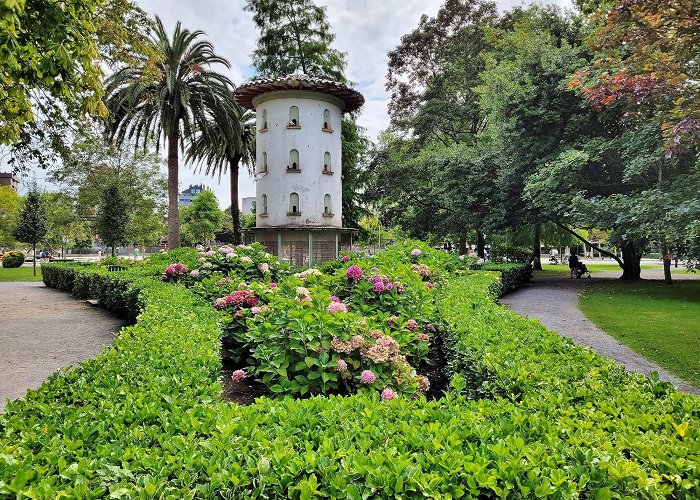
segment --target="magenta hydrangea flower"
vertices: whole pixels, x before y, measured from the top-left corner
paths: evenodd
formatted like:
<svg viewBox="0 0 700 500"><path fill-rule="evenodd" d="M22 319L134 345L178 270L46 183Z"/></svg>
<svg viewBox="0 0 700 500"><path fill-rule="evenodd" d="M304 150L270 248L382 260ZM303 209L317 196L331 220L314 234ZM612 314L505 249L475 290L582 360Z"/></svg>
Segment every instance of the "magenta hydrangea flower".
<svg viewBox="0 0 700 500"><path fill-rule="evenodd" d="M422 255L422 250L416 248L411 251L411 255L414 257L418 257Z"/></svg>
<svg viewBox="0 0 700 500"><path fill-rule="evenodd" d="M365 370L361 373L360 377L360 381L365 384L373 384L376 380L376 375L370 370Z"/></svg>
<svg viewBox="0 0 700 500"><path fill-rule="evenodd" d="M336 367L336 371L341 372L345 372L348 370L348 366L346 362L342 359L337 360L338 366Z"/></svg>
<svg viewBox="0 0 700 500"><path fill-rule="evenodd" d="M352 265L346 270L346 274L347 278L351 279L355 282L359 281L362 277L363 276L363 272L361 268L356 265Z"/></svg>
<svg viewBox="0 0 700 500"><path fill-rule="evenodd" d="M327 311L331 314L334 314L338 312L347 312L347 306L342 302L336 302L334 301L330 303L331 304L327 307Z"/></svg>
<svg viewBox="0 0 700 500"><path fill-rule="evenodd" d="M396 392L389 388L386 388L382 390L381 395L381 399L384 400L391 400L395 399L397 395Z"/></svg>
<svg viewBox="0 0 700 500"><path fill-rule="evenodd" d="M350 256L346 255L344 255L341 257L341 261L345 263L349 261L350 261Z"/></svg>
<svg viewBox="0 0 700 500"><path fill-rule="evenodd" d="M232 378L233 382L238 382L244 379L245 377L245 371L241 369L240 369L233 371L231 378Z"/></svg>
<svg viewBox="0 0 700 500"><path fill-rule="evenodd" d="M271 282L269 286L270 289L274 289L278 288L278 286L275 282Z"/></svg>

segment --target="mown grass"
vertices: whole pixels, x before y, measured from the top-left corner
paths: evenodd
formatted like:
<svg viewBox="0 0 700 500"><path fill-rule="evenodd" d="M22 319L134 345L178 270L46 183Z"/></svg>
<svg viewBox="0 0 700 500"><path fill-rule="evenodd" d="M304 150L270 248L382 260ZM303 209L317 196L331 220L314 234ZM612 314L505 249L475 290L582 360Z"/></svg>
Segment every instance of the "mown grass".
<svg viewBox="0 0 700 500"><path fill-rule="evenodd" d="M700 281L676 281L671 287L660 281L647 281L631 283L615 281L607 281L594 284L581 296L579 307L586 316L598 326L624 344L696 386L700 387L700 295Z"/></svg>
<svg viewBox="0 0 700 500"><path fill-rule="evenodd" d="M33 275L33 266L24 266L16 268L4 268L0 267L0 282L11 282L34 281L42 281L41 267L37 264L36 276Z"/></svg>

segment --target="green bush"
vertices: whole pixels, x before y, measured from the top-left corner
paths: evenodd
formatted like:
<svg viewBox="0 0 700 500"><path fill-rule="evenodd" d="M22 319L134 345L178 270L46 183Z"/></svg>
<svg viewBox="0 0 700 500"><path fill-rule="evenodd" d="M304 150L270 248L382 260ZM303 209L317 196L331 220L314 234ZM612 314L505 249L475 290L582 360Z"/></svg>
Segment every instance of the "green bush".
<svg viewBox="0 0 700 500"><path fill-rule="evenodd" d="M22 266L25 260L25 254L20 251L9 251L4 253L2 257L2 266L5 268L16 268Z"/></svg>
<svg viewBox="0 0 700 500"><path fill-rule="evenodd" d="M533 269L530 264L507 263L501 264L489 264L483 265L483 270L488 271L498 271L500 274L499 280L493 282L490 287L493 298L500 298L507 294L522 288L526 284L531 281Z"/></svg>
<svg viewBox="0 0 700 500"><path fill-rule="evenodd" d="M381 402L377 393L295 399L290 397L260 398L251 407L220 402L219 314L209 303L179 284L163 283L157 276L133 270L109 274L98 269L75 266L76 272L100 275L95 280L125 279L138 294L138 323L121 331L114 345L95 358L50 379L22 400L10 403L0 419L0 497L37 498L289 498L533 498L670 498L691 499L700 497L700 405L697 398L670 390L668 386L625 372L623 368L546 330L541 324L495 305L491 295L496 272L477 272L447 279L438 290L437 304L445 320L453 327L454 375L447 397L433 401L403 397ZM54 283L67 284L72 278L58 278L69 268L51 265Z"/></svg>

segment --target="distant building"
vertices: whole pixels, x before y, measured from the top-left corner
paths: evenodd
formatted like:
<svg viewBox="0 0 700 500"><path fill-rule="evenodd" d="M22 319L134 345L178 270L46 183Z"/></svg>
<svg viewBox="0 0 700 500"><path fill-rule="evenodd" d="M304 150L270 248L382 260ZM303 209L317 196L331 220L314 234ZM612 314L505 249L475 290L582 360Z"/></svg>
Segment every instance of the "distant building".
<svg viewBox="0 0 700 500"><path fill-rule="evenodd" d="M252 214L253 210L253 205L254 205L256 201L256 197L243 197L242 200L241 213L244 214Z"/></svg>
<svg viewBox="0 0 700 500"><path fill-rule="evenodd" d="M179 206L184 207L190 205L194 197L203 191L213 191L209 187L202 184L197 185L190 185L189 188L181 192L179 196Z"/></svg>
<svg viewBox="0 0 700 500"><path fill-rule="evenodd" d="M16 191L18 191L19 187L20 180L18 176L14 173L0 172L0 186L9 186Z"/></svg>

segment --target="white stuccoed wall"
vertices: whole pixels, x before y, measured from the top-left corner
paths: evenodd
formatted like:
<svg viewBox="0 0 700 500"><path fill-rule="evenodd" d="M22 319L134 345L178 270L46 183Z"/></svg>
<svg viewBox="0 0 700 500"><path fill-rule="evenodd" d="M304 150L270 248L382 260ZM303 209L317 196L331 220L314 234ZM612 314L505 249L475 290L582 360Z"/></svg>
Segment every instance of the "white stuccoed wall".
<svg viewBox="0 0 700 500"><path fill-rule="evenodd" d="M342 227L342 212L341 117L342 101L330 95L318 92L298 91L279 91L263 94L254 99L257 117L256 158L256 227ZM291 149L298 150L301 173L286 172ZM299 194L300 201L299 208L302 216L288 216L290 195L293 191ZM300 129L287 129L290 106L299 107ZM325 194L331 195L333 217L323 217ZM324 156L325 151L331 152L331 175L323 174ZM330 127L334 132L323 131L324 109L330 110ZM267 195L267 217L261 216L263 194ZM263 163L263 152L267 152L267 174L261 174ZM267 110L267 131L262 131L263 110Z"/></svg>

